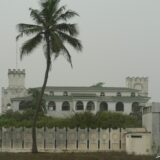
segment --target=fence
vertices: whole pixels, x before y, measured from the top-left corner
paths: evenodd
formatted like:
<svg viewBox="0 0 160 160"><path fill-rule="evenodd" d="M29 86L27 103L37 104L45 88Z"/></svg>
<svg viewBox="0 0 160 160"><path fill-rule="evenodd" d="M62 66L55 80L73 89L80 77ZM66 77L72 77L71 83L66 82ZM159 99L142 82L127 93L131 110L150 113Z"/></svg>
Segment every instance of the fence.
<svg viewBox="0 0 160 160"><path fill-rule="evenodd" d="M125 149L125 136L126 130L122 129L83 129L77 128L73 129L65 128L59 129L61 128L37 128L37 144L39 151L43 152L47 151L51 152L70 151L124 151ZM0 131L0 151L3 152L27 152L31 151L32 145L32 132L31 128L1 128Z"/></svg>

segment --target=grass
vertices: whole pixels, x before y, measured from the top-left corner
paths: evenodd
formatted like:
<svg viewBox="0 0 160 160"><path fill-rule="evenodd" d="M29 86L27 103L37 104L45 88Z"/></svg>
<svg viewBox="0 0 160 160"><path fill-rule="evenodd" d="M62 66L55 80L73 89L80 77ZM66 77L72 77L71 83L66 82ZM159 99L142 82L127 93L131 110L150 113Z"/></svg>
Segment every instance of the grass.
<svg viewBox="0 0 160 160"><path fill-rule="evenodd" d="M93 153L89 152L91 153L40 153L36 154L26 153L0 153L0 160L150 160L153 158L150 156L142 156L128 155L124 152L99 152Z"/></svg>

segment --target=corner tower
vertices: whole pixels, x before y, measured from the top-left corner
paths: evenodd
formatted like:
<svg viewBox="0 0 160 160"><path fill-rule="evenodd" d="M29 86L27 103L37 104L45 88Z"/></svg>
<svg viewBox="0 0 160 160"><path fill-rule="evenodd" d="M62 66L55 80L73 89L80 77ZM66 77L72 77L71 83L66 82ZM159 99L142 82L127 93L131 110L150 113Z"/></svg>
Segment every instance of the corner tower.
<svg viewBox="0 0 160 160"><path fill-rule="evenodd" d="M2 105L2 112L4 112L8 110L9 109L15 110L13 106L12 107L12 103L11 99L14 98L18 97L22 97L26 95L27 95L27 91L25 87L25 72L24 68L23 70L17 69L19 70L13 69L14 70L9 69L8 72L8 87L6 88L2 88L2 99L1 103L2 101L1 107Z"/></svg>
<svg viewBox="0 0 160 160"><path fill-rule="evenodd" d="M126 80L126 87L133 89L135 89L139 90L139 94L142 96L146 96L147 98L148 94L148 77L127 77Z"/></svg>
<svg viewBox="0 0 160 160"><path fill-rule="evenodd" d="M8 88L13 88L11 89L15 88L24 89L25 87L25 70L23 69L24 70L17 69L19 70L13 69L14 70L9 69L8 72L8 79L9 85L8 83Z"/></svg>

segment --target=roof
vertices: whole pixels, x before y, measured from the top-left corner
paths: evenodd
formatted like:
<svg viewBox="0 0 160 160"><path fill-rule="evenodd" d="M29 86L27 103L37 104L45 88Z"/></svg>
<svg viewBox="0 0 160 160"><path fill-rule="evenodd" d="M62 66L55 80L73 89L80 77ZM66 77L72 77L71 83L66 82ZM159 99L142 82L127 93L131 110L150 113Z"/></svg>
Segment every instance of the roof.
<svg viewBox="0 0 160 160"><path fill-rule="evenodd" d="M76 87L78 86L47 86L45 90L52 91L76 91L91 92L102 91L121 92L121 91L126 92L138 92L139 90L129 88L125 87L108 87L92 86L88 87L82 86ZM42 87L37 87L34 89L39 89Z"/></svg>
<svg viewBox="0 0 160 160"><path fill-rule="evenodd" d="M32 100L32 96L27 96L23 97L19 97L11 98L11 101L16 101L27 100L29 100L27 101Z"/></svg>
<svg viewBox="0 0 160 160"><path fill-rule="evenodd" d="M48 101L64 101L81 100L94 100L99 101L116 102L120 102L118 101L127 102L134 102L145 103L150 99L149 97L137 96L136 97L124 96L120 97L116 96L97 96L94 94L83 94L85 95L82 94L82 95L73 96L75 95L64 96L60 96L54 95L56 96L48 95L43 98ZM10 100L14 101L29 100L33 99L32 98L31 96L26 96L28 97L21 97L13 98Z"/></svg>

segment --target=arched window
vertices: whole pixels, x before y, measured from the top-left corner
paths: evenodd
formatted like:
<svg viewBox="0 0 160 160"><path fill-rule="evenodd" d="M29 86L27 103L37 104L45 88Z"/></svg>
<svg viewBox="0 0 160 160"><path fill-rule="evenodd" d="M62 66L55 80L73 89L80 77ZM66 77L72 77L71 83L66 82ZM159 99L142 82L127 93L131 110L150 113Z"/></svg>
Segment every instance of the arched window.
<svg viewBox="0 0 160 160"><path fill-rule="evenodd" d="M23 100L19 103L19 110L24 110L26 102Z"/></svg>
<svg viewBox="0 0 160 160"><path fill-rule="evenodd" d="M121 97L121 92L117 92L117 96Z"/></svg>
<svg viewBox="0 0 160 160"><path fill-rule="evenodd" d="M101 91L100 96L104 97L102 96L105 96L105 94L106 93L102 92Z"/></svg>
<svg viewBox="0 0 160 160"><path fill-rule="evenodd" d="M101 102L100 105L100 111L108 111L108 104L105 102Z"/></svg>
<svg viewBox="0 0 160 160"><path fill-rule="evenodd" d="M8 102L7 107L12 105L9 103Z"/></svg>
<svg viewBox="0 0 160 160"><path fill-rule="evenodd" d="M62 107L62 111L69 111L70 109L70 105L68 101L64 101L66 102L63 102Z"/></svg>
<svg viewBox="0 0 160 160"><path fill-rule="evenodd" d="M131 92L131 97L135 97L135 92Z"/></svg>
<svg viewBox="0 0 160 160"><path fill-rule="evenodd" d="M84 110L84 106L82 101L78 101L76 104L76 110Z"/></svg>
<svg viewBox="0 0 160 160"><path fill-rule="evenodd" d="M32 109L33 107L33 102L30 100L27 101L23 100L19 103L19 110L21 110Z"/></svg>
<svg viewBox="0 0 160 160"><path fill-rule="evenodd" d="M122 102L118 102L116 105L116 111L120 111L120 112L124 111L124 104Z"/></svg>
<svg viewBox="0 0 160 160"><path fill-rule="evenodd" d="M66 91L64 91L63 95L66 96L68 96L68 92Z"/></svg>
<svg viewBox="0 0 160 160"><path fill-rule="evenodd" d="M51 91L48 93L52 96L54 96L54 92L52 91Z"/></svg>
<svg viewBox="0 0 160 160"><path fill-rule="evenodd" d="M48 110L53 111L51 110L55 111L56 109L56 105L54 101L50 101L48 104Z"/></svg>
<svg viewBox="0 0 160 160"><path fill-rule="evenodd" d="M25 107L28 108L32 108L33 106L33 104L31 100L29 100L25 102Z"/></svg>
<svg viewBox="0 0 160 160"><path fill-rule="evenodd" d="M132 105L132 112L135 113L140 112L141 107L140 107L138 102L133 102Z"/></svg>
<svg viewBox="0 0 160 160"><path fill-rule="evenodd" d="M95 109L95 105L94 102L90 101L87 103L87 105L86 110L90 111Z"/></svg>

